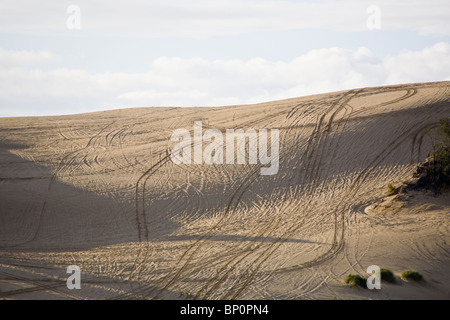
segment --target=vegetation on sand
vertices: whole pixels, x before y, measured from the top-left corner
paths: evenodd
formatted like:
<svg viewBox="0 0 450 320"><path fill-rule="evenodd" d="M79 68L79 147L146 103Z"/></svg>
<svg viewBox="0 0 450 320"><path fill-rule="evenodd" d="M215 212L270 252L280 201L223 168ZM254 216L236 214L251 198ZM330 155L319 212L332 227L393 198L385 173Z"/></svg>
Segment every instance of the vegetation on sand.
<svg viewBox="0 0 450 320"><path fill-rule="evenodd" d="M387 184L387 188L388 196L389 196L393 194L394 194L395 189L393 185L390 183Z"/></svg>
<svg viewBox="0 0 450 320"><path fill-rule="evenodd" d="M423 188L432 189L436 194L440 193L441 188L450 186L450 120L447 118L440 118L438 124L438 133L441 141L435 145L432 153L427 161L419 166L416 173L419 177L416 187Z"/></svg>
<svg viewBox="0 0 450 320"><path fill-rule="evenodd" d="M395 277L392 271L388 269L384 268L380 268L381 281L382 280L391 283L395 283Z"/></svg>
<svg viewBox="0 0 450 320"><path fill-rule="evenodd" d="M356 286L358 286L366 288L367 283L367 279L357 274L349 274L345 277L344 282L347 284L353 287Z"/></svg>
<svg viewBox="0 0 450 320"><path fill-rule="evenodd" d="M404 280L412 280L419 281L423 279L423 277L418 271L412 270L406 270L401 273L401 278Z"/></svg>

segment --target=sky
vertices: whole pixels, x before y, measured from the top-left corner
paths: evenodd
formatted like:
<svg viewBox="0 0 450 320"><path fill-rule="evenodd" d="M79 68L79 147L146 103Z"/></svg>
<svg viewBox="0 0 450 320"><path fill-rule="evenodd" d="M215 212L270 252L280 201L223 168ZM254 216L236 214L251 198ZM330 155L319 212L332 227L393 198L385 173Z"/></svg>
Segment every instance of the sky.
<svg viewBox="0 0 450 320"><path fill-rule="evenodd" d="M219 106L257 103L341 90L394 84L450 80L450 0L402 0L392 1L337 0L302 1L286 0L200 0L186 1L176 0L154 1L132 0L123 1L77 0L1 0L0 5L0 117L59 115L132 107L173 106Z"/></svg>

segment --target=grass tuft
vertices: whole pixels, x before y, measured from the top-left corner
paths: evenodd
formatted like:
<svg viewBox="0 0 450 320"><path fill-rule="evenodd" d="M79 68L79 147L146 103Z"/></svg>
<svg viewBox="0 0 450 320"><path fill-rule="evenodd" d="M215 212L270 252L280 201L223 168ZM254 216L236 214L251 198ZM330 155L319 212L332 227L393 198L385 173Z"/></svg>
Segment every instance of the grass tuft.
<svg viewBox="0 0 450 320"><path fill-rule="evenodd" d="M423 280L423 276L417 271L413 270L406 270L401 273L401 278L404 280L411 280L418 281Z"/></svg>
<svg viewBox="0 0 450 320"><path fill-rule="evenodd" d="M392 271L388 269L384 268L380 268L381 281L382 280L390 283L394 283L396 282L395 277Z"/></svg>
<svg viewBox="0 0 450 320"><path fill-rule="evenodd" d="M344 282L350 286L355 287L353 286L358 286L366 288L367 286L367 279L357 274L349 274L345 277Z"/></svg>

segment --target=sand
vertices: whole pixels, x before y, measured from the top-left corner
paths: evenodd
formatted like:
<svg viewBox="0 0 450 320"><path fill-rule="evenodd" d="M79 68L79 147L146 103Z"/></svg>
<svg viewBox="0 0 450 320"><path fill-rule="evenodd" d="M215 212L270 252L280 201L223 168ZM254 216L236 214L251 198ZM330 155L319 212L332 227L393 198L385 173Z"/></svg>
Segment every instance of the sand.
<svg viewBox="0 0 450 320"><path fill-rule="evenodd" d="M417 164L426 158L435 138L437 119L450 116L450 81L357 89L252 105L191 108L134 108L65 116L0 118L0 299L448 299L450 295L450 199L448 191L437 198L431 192L417 191L400 200L386 198L387 183L398 185L411 178ZM260 164L174 164L169 157L175 142L169 140L174 130L181 128L192 130L194 121L202 121L204 128L229 129L278 129L280 134L279 172L274 175L260 175ZM351 288L342 283L346 274L354 272L366 277L370 264L388 268L397 276L397 284L382 283L381 290ZM66 286L69 265L78 265L81 271L81 290L69 290ZM414 269L423 274L425 282L402 281L398 275L405 269Z"/></svg>

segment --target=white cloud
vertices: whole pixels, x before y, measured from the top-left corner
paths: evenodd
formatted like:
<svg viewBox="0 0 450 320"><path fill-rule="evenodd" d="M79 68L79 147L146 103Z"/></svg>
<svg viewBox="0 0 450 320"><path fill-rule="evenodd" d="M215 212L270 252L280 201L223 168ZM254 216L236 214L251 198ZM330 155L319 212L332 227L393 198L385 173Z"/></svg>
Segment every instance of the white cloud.
<svg viewBox="0 0 450 320"><path fill-rule="evenodd" d="M130 0L126 1L77 0L76 4L81 8L81 21L82 29L88 32L129 36L146 36L165 35L188 36L203 36L246 33L256 31L303 29L319 28L328 30L367 31L366 22L369 16L366 10L371 5L377 5L381 11L381 25L383 30L413 30L425 34L450 34L450 2L446 0L396 0L379 0L375 2L371 0L311 1L239 0L199 0L187 1L177 0L155 1ZM65 26L68 18L67 7L73 3L49 0L36 1L22 0L3 0L0 5L0 31L6 32L47 33L60 33L69 32Z"/></svg>
<svg viewBox="0 0 450 320"><path fill-rule="evenodd" d="M436 78L444 80L450 80L450 45L447 43L439 43L430 48L425 48L421 51L406 51L394 56L390 56L385 59L384 66L387 74L386 81L388 83L401 83L422 81L419 79L426 78L431 79Z"/></svg>
<svg viewBox="0 0 450 320"><path fill-rule="evenodd" d="M37 61L48 54L30 53L29 58L23 58L22 53L0 50L0 57L7 57L10 64L6 65L0 61L0 115L34 115L76 113L122 107L151 106L210 106L255 103L332 91L389 84L450 80L450 43L438 43L434 46L418 51L407 51L384 57L376 57L368 48L362 47L356 50L348 50L336 47L313 50L290 61L270 61L259 58L245 60L219 60L189 59L162 57L154 60L147 71L140 73L102 73L92 74L86 71L65 68L45 71L27 65L24 61Z"/></svg>
<svg viewBox="0 0 450 320"><path fill-rule="evenodd" d="M53 54L47 51L40 51L36 52L30 51L10 51L4 50L0 48L0 67L5 66L3 67L10 66L22 66L50 61L54 58Z"/></svg>

